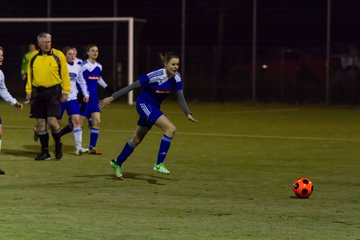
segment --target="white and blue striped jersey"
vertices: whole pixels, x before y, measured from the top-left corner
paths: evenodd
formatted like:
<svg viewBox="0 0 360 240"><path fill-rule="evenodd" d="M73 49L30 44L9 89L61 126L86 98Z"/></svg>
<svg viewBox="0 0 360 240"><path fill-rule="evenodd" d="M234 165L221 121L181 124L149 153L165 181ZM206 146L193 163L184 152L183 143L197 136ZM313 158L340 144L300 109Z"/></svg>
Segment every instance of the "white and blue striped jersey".
<svg viewBox="0 0 360 240"><path fill-rule="evenodd" d="M75 63L71 64L67 63L68 70L70 77L70 90L67 101L69 101L77 99L78 90L76 84L77 83L78 83L82 92L84 96L88 96L87 88L86 84L84 80L81 76L82 74L80 65Z"/></svg>
<svg viewBox="0 0 360 240"><path fill-rule="evenodd" d="M180 74L176 72L175 76L171 78L168 78L165 67L151 72L145 75L140 77L139 80L141 84L142 89L138 97L137 101L143 101L148 102L156 106L160 106L161 102L172 92L180 90L183 90L183 86Z"/></svg>
<svg viewBox="0 0 360 240"><path fill-rule="evenodd" d="M5 82L5 78L4 74L1 69L0 72L0 95L4 100L12 105L15 105L17 102L18 101L14 98L12 96L9 92L6 86Z"/></svg>

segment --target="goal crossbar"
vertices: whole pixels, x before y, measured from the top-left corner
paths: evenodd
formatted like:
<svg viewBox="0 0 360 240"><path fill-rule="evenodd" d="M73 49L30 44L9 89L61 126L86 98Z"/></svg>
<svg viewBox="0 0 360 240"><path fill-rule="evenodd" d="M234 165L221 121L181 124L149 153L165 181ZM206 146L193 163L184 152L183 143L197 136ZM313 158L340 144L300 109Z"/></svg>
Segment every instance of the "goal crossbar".
<svg viewBox="0 0 360 240"><path fill-rule="evenodd" d="M0 23L20 23L27 22L25 23L34 22L32 23L39 22L43 22L47 23L52 22L107 22L128 22L128 83L129 85L133 83L134 65L134 22L141 22L145 23L146 21L145 19L141 19L130 17L98 17L84 18L68 17L64 18L58 17L51 17L47 18L0 18ZM128 104L133 105L133 92L131 91L128 95Z"/></svg>

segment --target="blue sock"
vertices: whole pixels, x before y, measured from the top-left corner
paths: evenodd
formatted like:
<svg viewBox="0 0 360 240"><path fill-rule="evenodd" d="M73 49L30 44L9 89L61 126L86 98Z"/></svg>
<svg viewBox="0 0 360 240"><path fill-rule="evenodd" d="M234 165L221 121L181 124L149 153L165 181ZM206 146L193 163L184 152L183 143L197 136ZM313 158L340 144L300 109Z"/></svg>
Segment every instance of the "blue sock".
<svg viewBox="0 0 360 240"><path fill-rule="evenodd" d="M164 162L166 156L170 146L172 140L173 139L165 135L164 134L161 140L160 146L158 154L158 156L156 164L159 164Z"/></svg>
<svg viewBox="0 0 360 240"><path fill-rule="evenodd" d="M91 128L90 133L90 142L89 149L91 149L96 146L99 134L99 129L95 128Z"/></svg>
<svg viewBox="0 0 360 240"><path fill-rule="evenodd" d="M116 162L120 167L132 153L133 152L135 147L131 142L132 141L128 141L125 145L122 151L119 155L116 160Z"/></svg>

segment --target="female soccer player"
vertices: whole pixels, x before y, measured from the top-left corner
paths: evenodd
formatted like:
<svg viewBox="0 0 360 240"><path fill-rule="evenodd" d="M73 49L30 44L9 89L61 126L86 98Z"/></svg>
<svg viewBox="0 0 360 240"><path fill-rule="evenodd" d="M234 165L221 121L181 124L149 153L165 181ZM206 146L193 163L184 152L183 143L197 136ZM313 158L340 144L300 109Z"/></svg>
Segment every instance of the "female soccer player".
<svg viewBox="0 0 360 240"><path fill-rule="evenodd" d="M21 110L23 109L23 105L20 103L14 98L11 95L6 87L4 74L0 68L0 95L5 101L18 108ZM2 47L0 47L0 66L2 66L4 59L4 51ZM0 116L0 150L1 152L2 136L2 120ZM4 171L0 169L0 174L2 175L6 173Z"/></svg>
<svg viewBox="0 0 360 240"><path fill-rule="evenodd" d="M97 87L98 84L112 93L111 88L106 84L101 75L102 73L102 65L96 61L98 57L99 53L98 47L93 43L86 48L86 52L89 58L83 62L82 69L82 76L85 80L89 94L89 100L85 107L84 111L81 112L81 126L83 126L84 118L92 119L92 124L90 132L89 154L102 154L95 148L98 140L100 125L100 114L99 101Z"/></svg>
<svg viewBox="0 0 360 240"><path fill-rule="evenodd" d="M198 122L193 116L185 100L183 93L183 87L180 75L177 71L179 67L179 56L173 52L169 52L164 55L160 55L164 68L159 69L142 76L132 84L119 90L108 97L100 101L100 106L103 107L108 105L112 102L130 91L141 87L142 89L136 101L136 108L139 115L138 125L131 139L126 143L124 148L117 158L110 161L111 166L114 168L116 177L123 180L122 171L122 165L133 151L135 147L139 145L145 136L152 127L154 125L165 131L162 137L156 162L153 169L157 172L162 174L169 175L170 171L164 166L164 161L175 133L176 129L175 125L161 112L160 107L161 103L171 92L176 91L178 102L189 120L196 123Z"/></svg>
<svg viewBox="0 0 360 240"><path fill-rule="evenodd" d="M67 101L61 103L61 115L60 120L63 115L64 111L66 110L71 119L69 125L64 128L60 131L61 136L65 134L69 130L73 132L75 141L75 146L76 148L75 155L82 155L90 150L82 147L82 129L80 123L80 108L78 103L77 94L78 94L77 83L79 84L81 91L84 96L82 100L87 103L89 99L89 94L87 93L87 89L86 84L84 80L81 76L81 66L74 61L76 61L74 48L66 47L62 50L65 55L66 59L71 82L70 83L70 90Z"/></svg>

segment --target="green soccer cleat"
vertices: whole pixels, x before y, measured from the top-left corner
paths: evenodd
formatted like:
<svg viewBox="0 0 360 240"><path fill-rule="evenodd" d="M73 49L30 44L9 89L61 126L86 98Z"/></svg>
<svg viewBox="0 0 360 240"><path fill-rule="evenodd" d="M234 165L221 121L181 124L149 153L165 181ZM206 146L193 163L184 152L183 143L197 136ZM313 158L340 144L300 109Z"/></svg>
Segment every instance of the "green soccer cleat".
<svg viewBox="0 0 360 240"><path fill-rule="evenodd" d="M165 175L169 175L170 173L170 171L165 167L164 163L159 163L161 164L155 164L153 169L154 171Z"/></svg>
<svg viewBox="0 0 360 240"><path fill-rule="evenodd" d="M121 170L121 166L120 166L117 164L115 159L114 159L110 161L110 165L114 168L115 172L115 176L119 179L122 180L123 178L123 176Z"/></svg>

